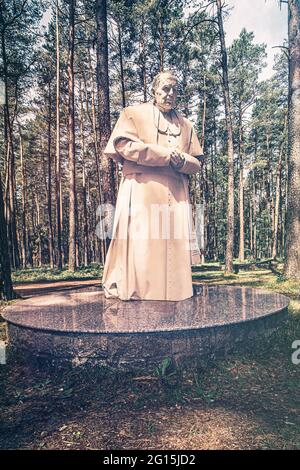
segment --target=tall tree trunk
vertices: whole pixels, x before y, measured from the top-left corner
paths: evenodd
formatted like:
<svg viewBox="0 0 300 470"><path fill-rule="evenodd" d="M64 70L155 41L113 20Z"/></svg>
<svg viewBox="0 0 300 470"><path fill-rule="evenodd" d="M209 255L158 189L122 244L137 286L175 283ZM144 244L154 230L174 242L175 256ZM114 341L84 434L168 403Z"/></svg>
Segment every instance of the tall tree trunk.
<svg viewBox="0 0 300 470"><path fill-rule="evenodd" d="M91 107L91 113L90 113L88 96L87 91L87 85L86 81L85 74L83 75L84 79L85 90L86 102L86 113L90 121L92 128L93 143L95 160L96 166L97 180L99 197L99 201L103 200L102 199L101 190L102 192L101 181L101 177L99 157L98 137L97 128L97 122L95 100L95 94L93 76L93 72L90 54L89 55L89 70L90 74L89 78L91 82L91 100L92 98Z"/></svg>
<svg viewBox="0 0 300 470"><path fill-rule="evenodd" d="M42 266L42 248L41 227L40 207L39 198L37 194L37 193L34 193L35 213L36 222L35 225L38 236L37 241L38 247L38 251L36 256L37 266L40 267Z"/></svg>
<svg viewBox="0 0 300 470"><path fill-rule="evenodd" d="M4 93L5 93L4 100L4 150L7 161L7 179L8 189L6 208L6 221L8 232L9 253L10 253L12 266L16 268L20 266L20 262L18 244L16 222L15 199L15 161L14 156L13 133L12 121L10 115L8 91L8 73L7 54L5 36L7 25L4 18L5 6L4 0L0 4L0 14L1 36L1 46L3 69Z"/></svg>
<svg viewBox="0 0 300 470"><path fill-rule="evenodd" d="M107 9L106 0L96 0L97 43L97 79L98 101L99 122L100 140L100 148L102 168L102 188L103 200L99 203L111 203L114 207L116 200L115 163L109 158L103 155L103 151L111 134L110 119L109 87L108 64L108 48L107 25ZM106 253L109 243L109 239L106 239L104 245Z"/></svg>
<svg viewBox="0 0 300 470"><path fill-rule="evenodd" d="M126 96L125 89L124 70L123 61L122 42L122 38L121 29L119 21L118 21L117 25L118 31L118 41L119 55L120 69L121 85L121 89L122 105L124 109L126 106Z"/></svg>
<svg viewBox="0 0 300 470"><path fill-rule="evenodd" d="M278 246L278 240L279 218L280 206L281 194L282 172L282 164L283 154L285 142L285 136L287 124L287 118L285 118L284 128L282 141L280 145L279 151L279 155L277 167L276 188L275 196L274 219L273 245L272 250L272 258L275 260L278 254L277 248Z"/></svg>
<svg viewBox="0 0 300 470"><path fill-rule="evenodd" d="M190 116L189 115L189 94L187 89L188 85L187 80L188 72L186 64L183 68L182 77L182 87L184 100L183 103L183 112L186 117Z"/></svg>
<svg viewBox="0 0 300 470"><path fill-rule="evenodd" d="M286 251L285 274L289 278L293 278L300 279L300 175L300 0L288 0L289 20L289 26L288 30L289 44L289 106L288 129L288 141L289 145L288 152L289 163L288 180L288 200L286 224Z"/></svg>
<svg viewBox="0 0 300 470"><path fill-rule="evenodd" d="M233 260L234 238L234 167L233 142L232 117L229 89L228 74L227 59L227 55L223 25L221 0L216 0L218 15L219 35L221 47L222 66L223 89L225 108L225 112L227 136L228 169L228 185L227 208L227 232L226 249L225 272L228 273L233 273Z"/></svg>
<svg viewBox="0 0 300 470"><path fill-rule="evenodd" d="M7 221L9 240L10 247L11 251L12 261L12 265L14 268L18 268L20 264L19 254L17 233L16 218L16 205L15 196L16 192L15 173L15 159L13 141L12 126L11 123L8 127L8 152L7 157L8 183L7 214ZM8 120L10 119L8 109L7 110Z"/></svg>
<svg viewBox="0 0 300 470"><path fill-rule="evenodd" d="M7 236L7 230L6 223L4 215L4 206L2 188L1 173L0 175L0 264L1 274L0 297L6 300L11 300L16 296L13 290L11 278L11 271L9 251Z"/></svg>
<svg viewBox="0 0 300 470"><path fill-rule="evenodd" d="M253 251L252 253L253 259L257 259L257 193L258 195L257 186L257 171L255 167L254 166L253 173L252 195L253 222ZM257 158L257 142L258 138L257 134L257 130L255 130L254 141L254 165L256 164Z"/></svg>
<svg viewBox="0 0 300 470"><path fill-rule="evenodd" d="M216 111L214 107L213 114L213 121L214 125L213 132L214 136L213 143L213 147L211 163L212 181L212 193L213 215L214 237L214 259L216 262L219 258L218 236L217 213L218 215L217 209L219 205L218 202L218 195L217 180L215 168L216 168L215 161L217 154L217 136L216 132L217 128L216 121Z"/></svg>
<svg viewBox="0 0 300 470"><path fill-rule="evenodd" d="M249 194L249 244L250 258L252 257L253 249L253 206L252 202L251 193L252 182L250 183Z"/></svg>
<svg viewBox="0 0 300 470"><path fill-rule="evenodd" d="M87 95L87 86L85 80L86 104L86 112L88 116L92 126L93 132L93 139L94 153L96 166L97 178L98 189L99 205L103 199L102 192L101 176L100 163L100 154L98 141L97 122L94 85L92 64L91 60L90 53L88 53L89 61L89 66L91 86L91 92L92 104L91 102L92 110L92 116L90 115L89 108L89 103ZM106 245L105 241L100 243L100 261L104 263L106 250Z"/></svg>
<svg viewBox="0 0 300 470"><path fill-rule="evenodd" d="M84 124L84 112L82 92L82 85L80 84L79 92L80 108L80 132L81 144L82 166L82 195L83 217L83 260L84 266L87 266L89 263L88 236L88 224L87 201L86 176L85 159L85 147Z"/></svg>
<svg viewBox="0 0 300 470"><path fill-rule="evenodd" d="M239 260L244 262L245 258L244 253L245 252L244 241L244 182L244 173L243 162L244 146L243 137L242 116L242 112L240 107L239 110L239 192L239 250Z"/></svg>
<svg viewBox="0 0 300 470"><path fill-rule="evenodd" d="M202 226L200 228L202 233L200 237L202 241L201 260L202 265L205 261L206 242L210 238L207 236L205 240L205 227L203 226L209 227L208 218L208 202L209 198L208 177L207 166L204 162L201 167L201 171L198 174L200 188L203 187L202 196L201 200L204 214ZM203 105L203 109L201 119L201 145L204 149L205 141L205 134L206 112L206 92L204 86ZM201 195L201 188L200 193ZM204 81L205 84L205 78Z"/></svg>
<svg viewBox="0 0 300 470"><path fill-rule="evenodd" d="M74 43L75 23L74 19L75 13L75 0L69 0L69 43L68 50L69 48L68 71L68 143L69 165L69 263L68 261L69 270L73 271L77 268L76 261L76 173L75 150L75 119L74 96Z"/></svg>
<svg viewBox="0 0 300 470"><path fill-rule="evenodd" d="M159 17L159 58L160 68L160 72L164 71L164 36L163 23L162 14L160 14Z"/></svg>
<svg viewBox="0 0 300 470"><path fill-rule="evenodd" d="M61 229L62 219L62 211L61 188L61 168L60 145L60 44L59 21L59 0L56 0L56 143L55 166L55 180L56 202L56 239L57 243L56 264L58 269L62 269L62 233Z"/></svg>
<svg viewBox="0 0 300 470"><path fill-rule="evenodd" d="M146 60L145 39L145 21L143 16L142 20L141 29L141 51L140 55L141 65L142 76L143 96L143 101L147 103L147 73Z"/></svg>
<svg viewBox="0 0 300 470"><path fill-rule="evenodd" d="M53 269L54 267L54 253L53 255L54 247L53 229L52 220L52 176L51 169L52 165L51 156L51 129L52 111L51 88L51 82L49 82L48 89L49 93L48 94L48 103L49 107L48 114L48 147L47 151L48 157L48 167L47 190L47 195L48 203L47 207L48 211L48 238L49 256L50 268Z"/></svg>
<svg viewBox="0 0 300 470"><path fill-rule="evenodd" d="M26 170L24 161L23 142L21 127L19 125L20 147L20 162L21 166L22 188L22 245L21 243L22 251L22 266L25 270L27 263L27 240L26 217L27 205L26 188L27 184L26 183Z"/></svg>
<svg viewBox="0 0 300 470"><path fill-rule="evenodd" d="M289 164L288 159L288 155L285 162L285 175L284 196L284 208L282 222L282 250L283 256L285 255L286 251L286 219L287 215L288 199L288 166Z"/></svg>
<svg viewBox="0 0 300 470"><path fill-rule="evenodd" d="M204 73L203 82L203 90L204 88L203 95L203 109L201 123L201 147L204 148L205 138L205 132L206 116L207 102L206 83L206 78Z"/></svg>

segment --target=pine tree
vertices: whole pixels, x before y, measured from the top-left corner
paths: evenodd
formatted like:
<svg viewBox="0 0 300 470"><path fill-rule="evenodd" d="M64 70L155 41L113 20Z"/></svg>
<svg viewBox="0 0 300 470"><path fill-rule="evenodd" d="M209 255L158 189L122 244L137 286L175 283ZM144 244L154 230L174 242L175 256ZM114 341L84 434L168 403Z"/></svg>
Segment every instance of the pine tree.
<svg viewBox="0 0 300 470"><path fill-rule="evenodd" d="M289 110L288 129L289 151L288 176L287 222L286 229L287 236L286 245L286 254L285 273L288 278L295 278L300 279L300 246L299 242L300 236L300 26L300 0L288 0L289 20Z"/></svg>

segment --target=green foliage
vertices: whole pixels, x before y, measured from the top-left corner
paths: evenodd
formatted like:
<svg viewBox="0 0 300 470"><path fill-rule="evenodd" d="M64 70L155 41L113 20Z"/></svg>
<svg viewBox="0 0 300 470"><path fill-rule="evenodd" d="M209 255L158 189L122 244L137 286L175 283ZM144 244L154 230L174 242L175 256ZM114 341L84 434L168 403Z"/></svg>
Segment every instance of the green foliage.
<svg viewBox="0 0 300 470"><path fill-rule="evenodd" d="M227 232L227 139L222 88L220 78L222 73L218 33L212 12L203 1L199 5L187 0L112 0L107 2L108 10L109 71L111 120L113 125L123 105L129 105L151 99L151 85L154 75L161 69L173 69L180 79L178 109L194 122L199 138L203 140L206 163L203 175L190 176L190 193L193 204L205 202L205 219L206 259L224 261ZM56 110L56 46L55 3L31 0L26 2L23 13L6 32L9 95L15 154L16 200L16 215L20 242L23 222L22 191L26 192L25 219L28 254L25 265L36 266L49 263L49 230L47 186L48 182L47 163L50 145L52 192L51 198L54 235L56 240L55 199ZM239 155L243 154L244 184L245 252L249 259L270 257L274 234L273 221L279 153L283 142L283 152L278 241L278 256L284 257L286 202L287 154L287 132L285 126L287 107L287 59L284 53L277 56L272 78L263 82L259 82L259 75L265 64L265 45L256 43L254 33L243 28L228 50L230 87L233 110L235 157L235 211L238 216L238 197ZM83 262L84 216L83 202L86 197L89 238L89 258L96 262L100 260L100 246L95 234L97 222L96 212L100 200L96 167L99 157L97 146L98 123L102 114L97 102L95 2L77 0L75 15L76 28L75 67L76 180L78 213L79 264ZM62 241L66 264L68 249L68 191L69 187L67 125L68 84L67 79L68 44L68 2L59 1L59 18L61 90L60 112L61 124L61 140L60 144L63 222ZM3 124L0 120L0 166L5 180L7 174ZM9 20L21 6L21 0L6 2L5 18ZM20 132L23 140L24 182L20 162ZM49 24L41 28L41 17L48 7ZM236 217L235 246L239 243L238 217ZM243 149L239 148L239 128L243 131ZM3 61L0 61L0 76L3 70ZM231 14L224 6L224 14ZM87 188L83 189L83 175Z"/></svg>
<svg viewBox="0 0 300 470"><path fill-rule="evenodd" d="M14 283L28 282L51 281L61 281L87 279L100 279L102 274L102 267L96 263L88 267L83 266L78 269L74 272L72 272L65 268L61 271L57 269L51 269L47 267L42 268L38 268L14 270L12 273L12 279Z"/></svg>
<svg viewBox="0 0 300 470"><path fill-rule="evenodd" d="M170 368L172 364L171 358L168 357L164 359L163 360L159 365L156 370L156 372L157 376L164 380L170 376L170 374L168 371ZM172 372L171 375L173 375Z"/></svg>

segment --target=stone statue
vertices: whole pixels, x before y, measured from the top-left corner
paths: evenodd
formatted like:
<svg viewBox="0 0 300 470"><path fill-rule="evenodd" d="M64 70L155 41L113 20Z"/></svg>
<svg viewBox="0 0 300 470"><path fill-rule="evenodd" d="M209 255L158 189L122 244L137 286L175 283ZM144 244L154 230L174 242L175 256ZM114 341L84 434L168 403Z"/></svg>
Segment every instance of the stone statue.
<svg viewBox="0 0 300 470"><path fill-rule="evenodd" d="M122 164L122 176L118 193L113 228L113 233L104 268L102 283L106 298L116 297L122 300L158 300L179 301L193 296L191 265L200 263L200 254L193 226L189 194L188 175L199 172L203 158L203 152L191 122L175 110L178 85L177 78L170 72L161 72L155 77L152 88L153 102L126 107L121 113L104 152L109 157Z"/></svg>

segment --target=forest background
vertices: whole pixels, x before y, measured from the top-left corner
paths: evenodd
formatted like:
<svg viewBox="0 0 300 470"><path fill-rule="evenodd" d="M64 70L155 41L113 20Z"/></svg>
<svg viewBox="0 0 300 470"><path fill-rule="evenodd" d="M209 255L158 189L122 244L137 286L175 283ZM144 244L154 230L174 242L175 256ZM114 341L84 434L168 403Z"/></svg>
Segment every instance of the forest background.
<svg viewBox="0 0 300 470"><path fill-rule="evenodd" d="M98 238L99 205L105 203L115 204L122 169L102 155L113 125L124 106L151 100L151 85L153 78L159 71L171 69L178 75L180 86L178 110L194 122L207 159L201 173L189 177L192 206L202 204L204 208L203 232L198 235L203 241L203 260L225 263L225 272L232 273L234 259L244 262L277 259L285 263L285 276L300 278L300 257L298 243L300 233L299 92L292 83L299 73L299 0L272 3L285 17L288 9L288 38L277 46L272 75L262 81L260 77L267 66L266 44L256 42L255 35L241 26L239 36L227 47L224 25L230 16L232 8L221 1L159 0L89 0L0 0L0 75L3 79L1 88L0 153L1 190L0 195L1 240L0 259L4 298L12 297L10 270L48 266L52 269L75 271L81 266L103 265L109 242Z"/></svg>

